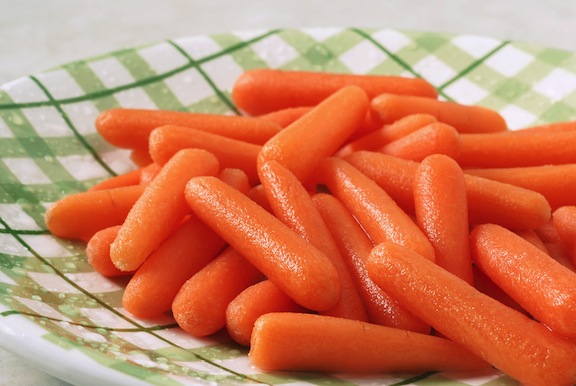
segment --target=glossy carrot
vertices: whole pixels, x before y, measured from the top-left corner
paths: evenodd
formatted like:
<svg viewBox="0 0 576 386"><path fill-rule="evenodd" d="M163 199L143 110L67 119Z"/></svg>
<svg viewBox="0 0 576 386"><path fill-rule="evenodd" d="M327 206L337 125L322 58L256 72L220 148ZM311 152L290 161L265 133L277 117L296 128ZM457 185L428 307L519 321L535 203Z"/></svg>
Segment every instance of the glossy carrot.
<svg viewBox="0 0 576 386"><path fill-rule="evenodd" d="M517 311L529 316L529 313L525 310L512 298L493 281L477 267L473 266L474 287L481 292L489 296L503 304Z"/></svg>
<svg viewBox="0 0 576 386"><path fill-rule="evenodd" d="M576 337L576 274L551 258L548 254L506 228L492 224L484 224L476 227L471 233L471 246L472 254L475 264L500 287L512 297L538 320L554 331L567 336Z"/></svg>
<svg viewBox="0 0 576 386"><path fill-rule="evenodd" d="M273 159L261 165L259 169L259 176L268 200L276 217L303 238L323 253L330 259L337 270L340 281L341 294L339 300L335 306L321 312L322 314L360 320L367 320L368 316L348 267L334 239L312 199L310 194L292 172Z"/></svg>
<svg viewBox="0 0 576 386"><path fill-rule="evenodd" d="M429 241L407 213L402 210L386 192L378 184L347 162L339 158L331 157L324 160L319 169L319 177L322 183L326 185L332 194L338 198L358 220L361 225L375 244L385 241L390 241L410 247L433 261L435 260L434 249Z"/></svg>
<svg viewBox="0 0 576 386"><path fill-rule="evenodd" d="M576 206L572 205L567 206L563 206L556 209L553 213L552 218L552 222L558 236L558 240L564 248L566 254L574 265L576 265Z"/></svg>
<svg viewBox="0 0 576 386"><path fill-rule="evenodd" d="M227 330L233 340L244 346L249 346L255 322L261 316L273 312L307 312L307 310L299 305L269 280L264 280L245 289L230 302L226 310L226 324Z"/></svg>
<svg viewBox="0 0 576 386"><path fill-rule="evenodd" d="M479 177L465 174L468 206L469 211L468 216L471 223L476 224L489 222L496 223L512 229L535 229L545 224L551 218L551 208L545 197L539 193L513 185ZM414 207L412 186L415 171L418 166L417 162L406 160L376 152L360 151L346 156L345 160L373 180L383 189L407 212L413 213Z"/></svg>
<svg viewBox="0 0 576 386"><path fill-rule="evenodd" d="M148 165L144 167L143 166L140 176L140 181L139 183L143 185L147 185L149 183L157 176L160 171L162 167L161 165L154 163L152 163Z"/></svg>
<svg viewBox="0 0 576 386"><path fill-rule="evenodd" d="M257 320L254 330L249 357L256 367L269 371L311 371L357 373L405 372L442 371L457 371L487 369L488 364L459 345L443 338L358 321L304 313L272 313L262 316Z"/></svg>
<svg viewBox="0 0 576 386"><path fill-rule="evenodd" d="M313 200L325 221L348 265L350 271L365 305L371 323L407 330L423 333L429 333L431 327L407 311L371 280L366 269L366 260L371 250L374 246L362 228L342 203L332 195L320 193L313 196Z"/></svg>
<svg viewBox="0 0 576 386"><path fill-rule="evenodd" d="M101 181L87 189L87 191L92 191L110 189L127 186L136 185L140 183L141 175L143 168L137 168L128 172L107 178Z"/></svg>
<svg viewBox="0 0 576 386"><path fill-rule="evenodd" d="M129 312L139 318L150 318L157 317L171 308L173 300L183 284L212 260L224 246L225 242L207 226L194 215L179 226L162 242L157 247L137 270L125 288L122 301L123 307Z"/></svg>
<svg viewBox="0 0 576 386"><path fill-rule="evenodd" d="M560 132L535 132L519 134L518 130L505 135L500 135L496 133L466 134L461 136L461 150L457 160L463 168L497 168L554 165L576 163L576 130Z"/></svg>
<svg viewBox="0 0 576 386"><path fill-rule="evenodd" d="M179 290L172 304L172 310L175 320L181 328L190 334L197 337L210 335L225 327L226 319L226 308L233 299L246 288L256 283L262 279L262 274L239 253L232 248L227 248L213 260L187 280Z"/></svg>
<svg viewBox="0 0 576 386"><path fill-rule="evenodd" d="M411 250L394 243L383 243L374 248L368 261L368 271L374 281L393 296L405 307L430 324L444 336L468 349L510 376L527 385L548 385L569 386L576 382L576 346L565 338L551 331L547 327L488 296L483 294L466 282Z"/></svg>
<svg viewBox="0 0 576 386"><path fill-rule="evenodd" d="M262 184L259 184L254 186L249 190L248 195L252 200L258 204L263 208L270 213L273 211L267 198L263 187Z"/></svg>
<svg viewBox="0 0 576 386"><path fill-rule="evenodd" d="M413 114L402 118L390 124L385 125L362 136L348 143L338 151L337 156L343 157L355 151L364 150L370 150L374 151L393 141L401 138L421 128L437 121L436 118L428 114Z"/></svg>
<svg viewBox="0 0 576 386"><path fill-rule="evenodd" d="M426 157L432 154L443 154L456 159L460 150L460 136L454 127L440 122L436 122L423 127L414 131L379 148L378 151L401 158L417 161L421 161Z"/></svg>
<svg viewBox="0 0 576 386"><path fill-rule="evenodd" d="M480 168L475 169L467 168L466 173L518 186L541 193L548 201L553 209L567 205L576 205L576 197L573 193L576 189L576 163L572 164L532 166L524 167L496 168Z"/></svg>
<svg viewBox="0 0 576 386"><path fill-rule="evenodd" d="M88 242L86 248L86 255L88 262L94 269L96 271L102 275L108 277L122 276L132 274L132 272L125 272L118 269L112 262L110 258L110 245L117 235L120 225L118 225L100 230L93 235Z"/></svg>
<svg viewBox="0 0 576 386"><path fill-rule="evenodd" d="M45 223L48 230L53 234L58 237L88 241L97 231L113 226L122 224L133 206L142 194L145 186L135 185L125 187L76 193L65 196L54 203L48 208L45 214Z"/></svg>
<svg viewBox="0 0 576 386"><path fill-rule="evenodd" d="M535 246L545 252L547 252L547 248L545 243L543 241L538 235L534 229L522 229L518 230L514 230L512 231L521 237Z"/></svg>
<svg viewBox="0 0 576 386"><path fill-rule="evenodd" d="M194 148L203 149L213 154L218 160L222 168L237 168L243 170L249 177L252 182L257 182L256 160L261 149L260 145L250 143L225 137L220 135L205 132L193 129L174 126L162 126L152 131L149 140L149 151L154 162L163 165L179 151L186 148Z"/></svg>
<svg viewBox="0 0 576 386"><path fill-rule="evenodd" d="M224 136L235 139L258 144L262 144L278 132L280 128L277 124L256 118L218 114L208 114L162 110L117 108L104 111L96 119L96 128L100 135L111 144L123 148L147 150L148 138L152 130L158 127L167 125L189 127L207 132Z"/></svg>
<svg viewBox="0 0 576 386"><path fill-rule="evenodd" d="M280 288L302 306L317 311L326 310L334 306L340 298L340 287L338 273L332 262L321 252L279 220L245 195L213 177L198 177L190 179L186 187L186 199L195 214L210 226L229 244L247 259Z"/></svg>
<svg viewBox="0 0 576 386"><path fill-rule="evenodd" d="M190 178L201 175L215 175L219 170L219 165L217 159L207 151L196 149L187 149L179 152L165 165L156 177L145 189L128 214L120 230L116 239L111 246L111 258L115 265L122 270L129 271L137 269L160 243L168 236L190 211L184 196L184 187Z"/></svg>
<svg viewBox="0 0 576 386"><path fill-rule="evenodd" d="M436 263L440 266L473 285L472 261L470 256L468 209L466 186L464 175L458 164L451 158L444 155L437 154L426 157L417 169L414 178L413 187L416 221L433 246L435 251Z"/></svg>
<svg viewBox="0 0 576 386"><path fill-rule="evenodd" d="M452 126L460 133L480 133L503 132L507 130L507 125L504 119L498 112L484 107L459 104L455 102L443 101L436 99L417 96L386 94L382 94L372 99L371 104L373 110L377 112L385 123L391 123L403 117L413 114L430 114L437 118L437 120Z"/></svg>
<svg viewBox="0 0 576 386"><path fill-rule="evenodd" d="M321 102L332 94L345 87L354 86L362 88L370 99L380 94L387 92L401 94L419 95L431 98L437 98L437 92L433 86L423 79L394 76L342 74L320 72L298 71L292 71L272 69L255 69L244 72L237 80L233 87L232 97L237 106L244 111L251 115L259 115L291 107L314 106Z"/></svg>
<svg viewBox="0 0 576 386"><path fill-rule="evenodd" d="M153 161L148 151L148 149L133 149L130 154L130 158L133 163L140 167L143 167L153 162Z"/></svg>
<svg viewBox="0 0 576 386"><path fill-rule="evenodd" d="M300 107L290 107L270 112L266 114L258 116L258 118L272 122L278 124L280 127L285 128L310 111L314 106L302 106Z"/></svg>
<svg viewBox="0 0 576 386"><path fill-rule="evenodd" d="M276 160L289 169L301 181L305 182L314 171L321 159L331 155L357 130L367 113L369 105L368 97L363 90L355 86L349 86L336 92L316 106L312 110L276 135L263 146L258 158L258 166L270 160Z"/></svg>

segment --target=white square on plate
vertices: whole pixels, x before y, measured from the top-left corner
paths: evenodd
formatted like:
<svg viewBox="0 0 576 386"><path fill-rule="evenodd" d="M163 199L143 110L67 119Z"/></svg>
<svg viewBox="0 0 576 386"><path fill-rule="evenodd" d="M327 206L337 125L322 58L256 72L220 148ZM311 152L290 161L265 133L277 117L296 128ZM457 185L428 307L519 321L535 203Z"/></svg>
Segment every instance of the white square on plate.
<svg viewBox="0 0 576 386"><path fill-rule="evenodd" d="M81 293L77 288L61 277L53 273L35 272L28 272L27 275L42 287L50 292L61 293L77 294Z"/></svg>
<svg viewBox="0 0 576 386"><path fill-rule="evenodd" d="M90 155L80 155L60 156L56 157L60 163L75 179L80 181L105 177L109 175L107 171Z"/></svg>
<svg viewBox="0 0 576 386"><path fill-rule="evenodd" d="M44 91L31 79L26 77L27 78L20 78L3 85L1 89L8 94L15 103L21 103L48 101L48 98Z"/></svg>
<svg viewBox="0 0 576 386"><path fill-rule="evenodd" d="M402 33L398 31L388 29L384 29L373 33L371 36L372 38L384 46L388 51L393 52L397 52L411 43L411 39Z"/></svg>
<svg viewBox="0 0 576 386"><path fill-rule="evenodd" d="M334 28L322 27L316 28L303 28L302 31L303 32L318 42L322 42L335 35L341 32L343 28L339 28L333 27Z"/></svg>
<svg viewBox="0 0 576 386"><path fill-rule="evenodd" d="M104 293L118 291L123 289L123 287L111 280L103 276L96 272L81 272L79 273L69 273L65 274L66 277L88 292L91 293Z"/></svg>
<svg viewBox="0 0 576 386"><path fill-rule="evenodd" d="M159 75L170 71L185 65L188 63L188 59L184 56L171 44L165 42L148 47L139 50L138 53Z"/></svg>
<svg viewBox="0 0 576 386"><path fill-rule="evenodd" d="M145 91L141 88L131 88L126 90L120 91L114 94L121 107L128 108L154 109L157 107Z"/></svg>
<svg viewBox="0 0 576 386"><path fill-rule="evenodd" d="M78 103L66 104L62 106L70 121L78 133L85 135L95 133L96 131L94 123L100 112L96 107L92 101L83 101Z"/></svg>
<svg viewBox="0 0 576 386"><path fill-rule="evenodd" d="M21 183L26 185L49 184L53 182L50 179L35 162L33 159L27 158L3 158L2 161Z"/></svg>
<svg viewBox="0 0 576 386"><path fill-rule="evenodd" d="M39 230L41 229L31 216L26 213L20 205L16 204L10 204L0 204L0 217L7 223L8 227L14 230Z"/></svg>
<svg viewBox="0 0 576 386"><path fill-rule="evenodd" d="M340 55L339 59L354 73L360 74L367 73L389 58L384 52L369 41L362 41Z"/></svg>
<svg viewBox="0 0 576 386"><path fill-rule="evenodd" d="M515 76L535 59L532 55L513 46L506 46L490 57L484 62L486 65L502 75L509 77Z"/></svg>
<svg viewBox="0 0 576 386"><path fill-rule="evenodd" d="M49 106L39 106L41 107L27 108L22 109L22 111L36 132L42 137L61 137L72 136L72 132L66 122L62 117L60 113L56 108Z"/></svg>
<svg viewBox="0 0 576 386"><path fill-rule="evenodd" d="M221 51L222 47L210 37L205 35L201 35L197 36L191 36L179 38L173 41L180 47L194 60L198 60L217 53Z"/></svg>
<svg viewBox="0 0 576 386"><path fill-rule="evenodd" d="M456 71L451 67L442 61L435 55L428 55L414 64L413 69L425 79L435 86L439 86L451 79L456 75Z"/></svg>
<svg viewBox="0 0 576 386"><path fill-rule="evenodd" d="M258 55L270 68L277 68L297 58L299 54L297 50L277 35L272 35L251 45L251 47Z"/></svg>
<svg viewBox="0 0 576 386"><path fill-rule="evenodd" d="M106 88L113 88L129 84L134 82L134 78L126 68L114 57L109 57L104 59L91 62L88 65L99 79L100 79Z"/></svg>
<svg viewBox="0 0 576 386"><path fill-rule="evenodd" d="M510 130L515 130L527 127L537 119L537 116L528 111L521 108L515 105L509 105L500 110L500 113L506 121Z"/></svg>
<svg viewBox="0 0 576 386"><path fill-rule="evenodd" d="M59 69L39 74L36 77L48 91L54 99L62 99L81 96L85 93L73 77L64 69Z"/></svg>
<svg viewBox="0 0 576 386"><path fill-rule="evenodd" d="M23 245L13 236L9 234L0 233L0 252L7 255L16 256L31 257L32 255L30 251Z"/></svg>
<svg viewBox="0 0 576 386"><path fill-rule="evenodd" d="M476 104L487 96L488 92L484 89L476 84L465 78L461 78L456 81L448 86L444 89L444 93L451 98L457 102L462 104L471 105Z"/></svg>
<svg viewBox="0 0 576 386"><path fill-rule="evenodd" d="M202 68L220 90L231 90L236 80L244 71L232 58L231 56L224 56L206 63L202 65Z"/></svg>
<svg viewBox="0 0 576 386"><path fill-rule="evenodd" d="M40 296L35 295L36 299L32 299L14 296L13 298L32 310L36 313L41 316L50 318L61 321L70 321L70 319L66 316L52 307L47 303L43 302Z"/></svg>
<svg viewBox="0 0 576 386"><path fill-rule="evenodd" d="M181 103L185 106L189 106L204 99L214 95L214 90L195 68L190 69L182 72L168 78L164 81Z"/></svg>
<svg viewBox="0 0 576 386"><path fill-rule="evenodd" d="M21 235L21 237L27 245L39 255L45 258L64 257L68 257L73 255L66 248L51 235Z"/></svg>
<svg viewBox="0 0 576 386"><path fill-rule="evenodd" d="M460 35L452 39L452 43L463 51L475 58L480 58L484 56L497 47L502 42L496 39L488 37L472 35Z"/></svg>
<svg viewBox="0 0 576 386"><path fill-rule="evenodd" d="M576 91L576 74L560 68L558 68L553 70L545 77L538 82L533 86L533 90L534 90L547 97L554 102L558 101L566 97L570 94Z"/></svg>

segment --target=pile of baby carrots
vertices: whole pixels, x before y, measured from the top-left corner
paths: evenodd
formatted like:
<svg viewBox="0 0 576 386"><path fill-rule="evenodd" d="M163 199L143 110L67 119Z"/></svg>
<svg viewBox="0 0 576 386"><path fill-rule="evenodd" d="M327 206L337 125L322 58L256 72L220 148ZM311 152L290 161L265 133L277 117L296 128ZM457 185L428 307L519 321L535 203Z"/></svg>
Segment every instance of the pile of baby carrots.
<svg viewBox="0 0 576 386"><path fill-rule="evenodd" d="M49 207L45 217L48 229L58 237L87 241L87 260L104 276L130 275L122 305L137 318L153 318L170 311L179 325L192 336L203 337L225 329L236 342L250 347L249 356L255 365L265 370L389 373L400 372L480 370L494 367L527 385L568 386L576 383L576 122L564 122L512 131L495 110L440 100L433 86L419 78L256 69L240 75L232 91L233 100L243 116L129 109L113 109L102 113L95 124L100 135L115 146L130 149L136 170L100 182L88 190L64 197Z"/></svg>

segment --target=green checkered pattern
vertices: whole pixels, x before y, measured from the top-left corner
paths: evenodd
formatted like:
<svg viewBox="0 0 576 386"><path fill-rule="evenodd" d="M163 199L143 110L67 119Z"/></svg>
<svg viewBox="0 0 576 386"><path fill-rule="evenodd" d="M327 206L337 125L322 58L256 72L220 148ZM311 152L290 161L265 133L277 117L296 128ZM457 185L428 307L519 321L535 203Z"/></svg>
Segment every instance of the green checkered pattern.
<svg viewBox="0 0 576 386"><path fill-rule="evenodd" d="M130 170L133 166L126 151L117 149L104 142L95 131L94 120L100 112L113 107L153 108L231 114L239 114L231 99L231 88L236 78L246 69L263 67L374 74L394 74L427 79L438 88L442 99L486 106L500 111L512 128L576 118L576 55L563 51L475 36L384 30L314 28L295 30L258 31L187 37L120 51L72 63L6 84L0 90L0 321L16 318L31 320L45 331L40 337L99 366L111 368L150 384L177 385L208 382L285 384L476 385L517 385L514 381L496 372L464 378L460 375L436 373L389 375L363 378L340 374L264 373L250 366L245 348L237 346L224 335L202 340L192 338L180 330L170 318L153 323L140 321L124 312L121 306L123 281L105 279L96 274L85 260L83 244L59 239L47 233L43 220L45 210L49 204L69 193L81 191L104 178Z"/></svg>

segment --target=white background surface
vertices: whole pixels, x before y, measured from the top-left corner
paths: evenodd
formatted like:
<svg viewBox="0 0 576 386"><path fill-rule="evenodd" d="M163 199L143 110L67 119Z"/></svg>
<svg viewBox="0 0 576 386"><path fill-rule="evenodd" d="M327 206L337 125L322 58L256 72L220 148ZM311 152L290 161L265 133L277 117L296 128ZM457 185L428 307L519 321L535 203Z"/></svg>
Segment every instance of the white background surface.
<svg viewBox="0 0 576 386"><path fill-rule="evenodd" d="M188 0L102 0L98 1L74 0L0 0L0 84L33 73L64 63L126 47L201 33L213 33L237 30L289 27L334 26L374 27L473 34L526 42L576 51L576 1L572 0L387 0L261 0ZM0 385L34 386L62 386L67 384L37 370L24 361L0 348Z"/></svg>

